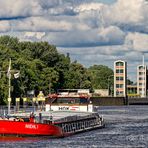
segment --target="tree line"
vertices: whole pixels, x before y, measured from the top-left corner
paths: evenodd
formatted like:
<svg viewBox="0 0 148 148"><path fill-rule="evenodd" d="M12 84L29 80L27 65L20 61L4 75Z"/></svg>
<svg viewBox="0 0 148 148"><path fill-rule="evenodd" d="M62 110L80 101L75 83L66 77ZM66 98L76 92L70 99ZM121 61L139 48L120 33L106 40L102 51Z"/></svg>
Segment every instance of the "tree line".
<svg viewBox="0 0 148 148"><path fill-rule="evenodd" d="M11 80L11 93L12 99L18 97L25 97L28 91L34 90L36 96L39 91L43 91L45 95L47 95L52 92L56 92L59 89L89 89L92 91L95 89L107 89L109 84L113 84L113 77L109 77L113 74L113 70L106 66L102 65L94 65L88 68L85 67L81 64L76 61L71 61L69 54L65 55L58 52L56 46L51 45L47 42L39 42L21 41L17 38L8 36L1 36L0 39L0 104L4 104L7 103L8 93L8 81L7 72L9 65L9 59L11 58L12 63L11 66L11 70L12 76L15 74L15 71L20 71L20 75L16 80L13 76Z"/></svg>

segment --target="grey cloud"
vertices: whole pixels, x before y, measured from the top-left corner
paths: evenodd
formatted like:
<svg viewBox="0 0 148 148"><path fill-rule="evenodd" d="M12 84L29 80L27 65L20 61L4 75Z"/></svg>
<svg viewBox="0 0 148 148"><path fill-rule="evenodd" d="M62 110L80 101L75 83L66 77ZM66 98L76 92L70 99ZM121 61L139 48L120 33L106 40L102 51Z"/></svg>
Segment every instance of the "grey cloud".
<svg viewBox="0 0 148 148"><path fill-rule="evenodd" d="M51 0L47 0L49 1L43 0L39 0L39 2L42 8L47 10L47 13L51 15L57 15L55 16L62 15L75 15L79 13L79 11L77 12L75 8L77 8L78 5L79 7L79 5L88 3L89 4L90 2L90 0L53 0L55 1ZM91 1L92 3L94 0Z"/></svg>
<svg viewBox="0 0 148 148"><path fill-rule="evenodd" d="M16 21L12 21L14 22L12 23L16 25L13 25L13 30L16 31L21 31L32 32L30 31L35 32L47 32L52 31L50 32L57 31L66 31L71 30L72 26L72 24L66 21L62 20L50 20L49 18L39 17L32 17L25 19Z"/></svg>
<svg viewBox="0 0 148 148"><path fill-rule="evenodd" d="M95 29L91 29L86 25L85 27L85 23L83 26L81 23L76 24L75 23L73 27L70 23L62 21L56 22L58 21L52 22L40 18L33 21L21 22L16 25L17 29L18 30L22 31L26 31L25 38L26 39L30 40L32 38L38 40L38 38L34 32L46 32L46 35L41 39L47 41L49 41L48 42L60 47L93 47L97 46L114 45L119 45L124 43L125 35L125 33L123 32L118 28L114 26L111 26L107 28ZM63 28L63 32L61 34L61 32ZM41 23L37 24L39 23L37 22L43 22ZM61 31L58 30L62 29L61 30ZM26 30L31 30L29 31ZM28 32L28 36L27 34Z"/></svg>
<svg viewBox="0 0 148 148"><path fill-rule="evenodd" d="M130 41L131 43L131 48L136 51L143 52L148 52L147 50L148 46L148 34L143 34L135 32L136 33L130 33L126 36L125 43L125 44Z"/></svg>
<svg viewBox="0 0 148 148"><path fill-rule="evenodd" d="M59 5L60 4L60 0L39 0L39 4L43 7L41 8L47 9L55 7Z"/></svg>
<svg viewBox="0 0 148 148"><path fill-rule="evenodd" d="M102 13L103 17L104 20L107 25L113 24L117 26L122 28L123 30L131 31L146 30L142 28L144 27L145 28L148 24L148 15L147 17L148 10L148 6L145 2L145 0L132 0L128 1L122 0L118 0L115 4L110 6L106 6L102 9Z"/></svg>
<svg viewBox="0 0 148 148"><path fill-rule="evenodd" d="M18 37L22 40L39 41L47 41L52 44L57 45L61 52L70 52L73 59L79 60L81 64L89 65L95 63L100 63L112 66L111 62L120 58L129 62L137 64L138 58L141 60L141 54L142 52L147 54L148 32L148 4L146 4L145 0L119 0L113 4L107 5L100 3L96 0L27 0L0 0L0 29L1 35L8 34ZM135 59L132 57L136 57Z"/></svg>
<svg viewBox="0 0 148 148"><path fill-rule="evenodd" d="M125 36L123 32L113 27L114 28L105 28L105 29L100 31L96 29L92 30L82 31L81 29L81 33L79 30L64 32L61 34L60 32L54 33L51 34L51 33L46 36L48 41L51 42L51 43L61 47L91 47L105 45L116 45L123 44L124 42L124 38ZM116 34L116 36L113 35Z"/></svg>
<svg viewBox="0 0 148 148"><path fill-rule="evenodd" d="M113 59L118 56L124 57L122 56L126 55L127 51L129 52L127 48L123 45L113 45L111 46L99 46L93 47L93 51L92 48L92 47L71 48L59 47L58 46L59 51L66 54L68 52L72 55L80 56L81 57L88 56L92 59L89 59L93 61L95 59L91 57L102 55L103 56L109 57L107 58L112 59Z"/></svg>

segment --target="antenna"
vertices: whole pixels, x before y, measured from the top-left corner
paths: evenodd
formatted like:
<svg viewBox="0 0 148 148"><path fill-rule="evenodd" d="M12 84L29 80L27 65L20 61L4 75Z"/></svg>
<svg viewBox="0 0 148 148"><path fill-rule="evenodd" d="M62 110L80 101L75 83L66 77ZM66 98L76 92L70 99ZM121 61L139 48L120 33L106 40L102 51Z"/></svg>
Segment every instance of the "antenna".
<svg viewBox="0 0 148 148"><path fill-rule="evenodd" d="M143 55L143 67L144 65L144 53Z"/></svg>

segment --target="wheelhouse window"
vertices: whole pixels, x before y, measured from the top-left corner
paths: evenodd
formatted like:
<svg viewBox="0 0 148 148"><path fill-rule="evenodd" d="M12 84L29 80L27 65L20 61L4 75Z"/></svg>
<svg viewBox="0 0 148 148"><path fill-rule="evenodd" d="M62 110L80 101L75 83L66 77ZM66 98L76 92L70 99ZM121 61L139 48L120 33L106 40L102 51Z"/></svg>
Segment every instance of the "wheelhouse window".
<svg viewBox="0 0 148 148"><path fill-rule="evenodd" d="M57 98L55 102L53 103L63 104L61 103L66 104L84 104L88 102L88 99L86 98Z"/></svg>

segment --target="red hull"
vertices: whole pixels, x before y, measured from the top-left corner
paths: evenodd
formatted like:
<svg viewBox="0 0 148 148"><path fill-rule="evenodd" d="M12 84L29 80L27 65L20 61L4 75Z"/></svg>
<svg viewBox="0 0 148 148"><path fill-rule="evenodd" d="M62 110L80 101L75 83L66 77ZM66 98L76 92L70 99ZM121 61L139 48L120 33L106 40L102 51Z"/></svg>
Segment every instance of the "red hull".
<svg viewBox="0 0 148 148"><path fill-rule="evenodd" d="M6 120L0 120L0 135L15 135L32 136L44 136L61 137L63 135L62 130L60 127L54 125L46 124L37 123L25 122L12 121Z"/></svg>

